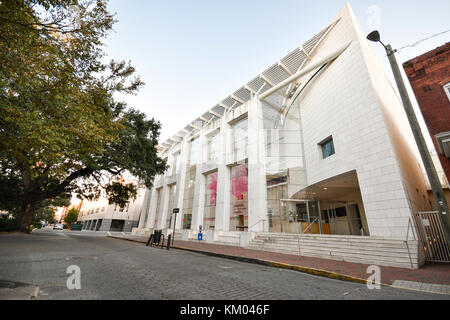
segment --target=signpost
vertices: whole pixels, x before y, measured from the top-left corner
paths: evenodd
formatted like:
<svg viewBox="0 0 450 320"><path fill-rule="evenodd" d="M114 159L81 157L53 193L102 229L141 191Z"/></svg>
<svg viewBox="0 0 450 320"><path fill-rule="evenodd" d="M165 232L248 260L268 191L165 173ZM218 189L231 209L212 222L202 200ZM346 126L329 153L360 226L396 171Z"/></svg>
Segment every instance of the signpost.
<svg viewBox="0 0 450 320"><path fill-rule="evenodd" d="M177 215L180 211L180 209L179 208L175 208L173 209L173 213L175 216L173 230L172 241L172 245L174 245L175 231L176 227Z"/></svg>

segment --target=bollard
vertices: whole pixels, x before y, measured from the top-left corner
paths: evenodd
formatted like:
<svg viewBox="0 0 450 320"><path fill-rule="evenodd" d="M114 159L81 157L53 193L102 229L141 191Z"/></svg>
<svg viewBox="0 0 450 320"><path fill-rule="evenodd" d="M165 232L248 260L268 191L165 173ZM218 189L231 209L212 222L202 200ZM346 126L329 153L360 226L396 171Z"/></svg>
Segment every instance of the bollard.
<svg viewBox="0 0 450 320"><path fill-rule="evenodd" d="M147 242L146 246L148 247L149 245L149 243L150 245L153 237L153 234L151 234L148 241Z"/></svg>
<svg viewBox="0 0 450 320"><path fill-rule="evenodd" d="M164 234L161 234L161 236L160 241L162 237L161 246L162 250L164 247ZM158 244L159 246L159 243Z"/></svg>
<svg viewBox="0 0 450 320"><path fill-rule="evenodd" d="M171 238L173 236L169 235L168 234L167 246L167 250L170 250L170 246Z"/></svg>

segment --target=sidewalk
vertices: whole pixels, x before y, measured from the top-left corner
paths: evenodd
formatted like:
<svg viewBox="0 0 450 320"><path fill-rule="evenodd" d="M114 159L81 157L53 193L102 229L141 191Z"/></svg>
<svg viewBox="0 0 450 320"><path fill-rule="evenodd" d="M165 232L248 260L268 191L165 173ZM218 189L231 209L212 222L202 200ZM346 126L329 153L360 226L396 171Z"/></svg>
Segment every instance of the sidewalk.
<svg viewBox="0 0 450 320"><path fill-rule="evenodd" d="M192 251L227 258L248 262L261 264L281 268L285 268L336 279L362 283L366 283L367 279L370 275L366 271L369 265L340 261L276 253L264 251L253 250L239 247L205 243L200 243L196 241L183 241L175 239L175 244L172 248ZM450 264L436 264L434 265L427 265L418 270L414 270L399 268L381 266L381 284L409 289L438 293L450 294ZM109 236L112 238L147 243L148 237L129 235L122 236Z"/></svg>

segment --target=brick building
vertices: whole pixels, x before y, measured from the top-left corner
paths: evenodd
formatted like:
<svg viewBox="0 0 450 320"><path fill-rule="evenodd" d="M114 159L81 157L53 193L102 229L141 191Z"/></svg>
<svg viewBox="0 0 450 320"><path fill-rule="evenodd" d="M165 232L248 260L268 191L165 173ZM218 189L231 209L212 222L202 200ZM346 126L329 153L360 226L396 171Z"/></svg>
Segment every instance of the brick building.
<svg viewBox="0 0 450 320"><path fill-rule="evenodd" d="M404 63L403 65L416 97L439 156L440 161L444 170L447 180L450 180L450 42L431 51Z"/></svg>

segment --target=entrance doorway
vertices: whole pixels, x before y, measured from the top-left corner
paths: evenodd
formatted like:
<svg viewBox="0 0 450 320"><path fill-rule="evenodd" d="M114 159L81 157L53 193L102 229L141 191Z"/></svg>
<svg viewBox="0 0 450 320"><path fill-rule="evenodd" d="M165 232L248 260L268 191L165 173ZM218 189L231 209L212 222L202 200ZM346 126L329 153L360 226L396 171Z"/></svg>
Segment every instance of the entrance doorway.
<svg viewBox="0 0 450 320"><path fill-rule="evenodd" d="M326 202L322 203L322 208L323 208L321 212L322 220L326 221L329 227L329 234L344 235L364 235L364 231L359 207L357 203L347 202Z"/></svg>
<svg viewBox="0 0 450 320"><path fill-rule="evenodd" d="M124 220L112 220L111 227L110 226L110 231L122 232L124 227Z"/></svg>
<svg viewBox="0 0 450 320"><path fill-rule="evenodd" d="M271 217L272 223L271 232L291 233L298 233L321 234L323 231L323 225L322 220L319 214L320 210L320 205L318 201L310 200L293 200L281 199L281 213L279 217L279 223L273 223L274 216ZM279 230L275 230L278 226Z"/></svg>

